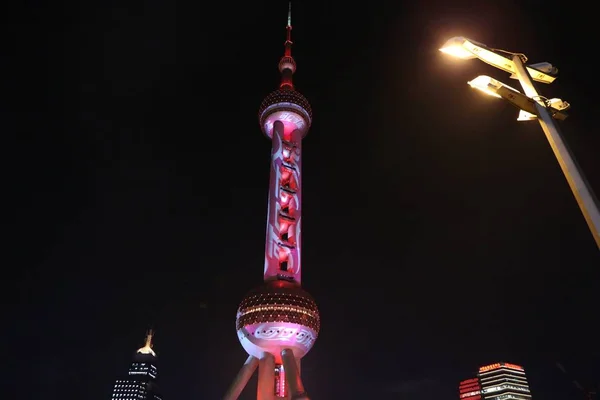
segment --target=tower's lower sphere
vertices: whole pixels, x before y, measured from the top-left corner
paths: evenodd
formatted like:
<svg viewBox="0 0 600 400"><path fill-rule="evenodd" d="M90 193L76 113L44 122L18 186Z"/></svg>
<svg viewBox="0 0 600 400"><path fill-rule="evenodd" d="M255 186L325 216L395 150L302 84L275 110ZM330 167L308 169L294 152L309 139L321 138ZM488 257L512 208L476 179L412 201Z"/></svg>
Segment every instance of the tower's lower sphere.
<svg viewBox="0 0 600 400"><path fill-rule="evenodd" d="M281 363L281 350L285 348L291 348L296 358L302 358L312 347L318 335L320 327L320 319L317 306L312 297L297 284L281 280L273 280L265 283L261 286L247 294L239 306L236 321L236 327L239 339L246 352L260 359L265 351L274 355L276 363Z"/></svg>

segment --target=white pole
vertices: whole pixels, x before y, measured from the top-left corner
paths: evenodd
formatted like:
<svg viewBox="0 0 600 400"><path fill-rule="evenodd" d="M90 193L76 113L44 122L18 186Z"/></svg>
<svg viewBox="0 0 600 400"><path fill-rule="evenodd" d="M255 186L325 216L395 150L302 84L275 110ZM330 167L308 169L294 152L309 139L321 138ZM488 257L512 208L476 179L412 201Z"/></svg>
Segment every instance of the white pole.
<svg viewBox="0 0 600 400"><path fill-rule="evenodd" d="M597 245L600 249L600 212L597 201L593 192L570 151L563 139L552 117L542 102L532 82L530 77L523 64L520 56L516 55L513 58L517 76L526 95L536 100L536 106L538 113L538 120L547 138L581 210Z"/></svg>

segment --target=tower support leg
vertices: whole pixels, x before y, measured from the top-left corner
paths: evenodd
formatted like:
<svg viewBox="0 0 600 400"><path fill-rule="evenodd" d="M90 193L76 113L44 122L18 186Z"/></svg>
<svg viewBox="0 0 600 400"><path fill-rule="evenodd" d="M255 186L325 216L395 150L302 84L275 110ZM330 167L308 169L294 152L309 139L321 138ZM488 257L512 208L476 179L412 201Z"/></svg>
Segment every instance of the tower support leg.
<svg viewBox="0 0 600 400"><path fill-rule="evenodd" d="M269 353L264 353L263 357L260 359L258 367L258 377L257 400L275 400L275 360L273 355Z"/></svg>
<svg viewBox="0 0 600 400"><path fill-rule="evenodd" d="M292 350L290 349L283 349L281 354L287 383L289 388L290 396L290 400L311 400L306 393L301 379L297 362Z"/></svg>
<svg viewBox="0 0 600 400"><path fill-rule="evenodd" d="M236 376L232 384L223 398L223 400L237 400L243 390L247 384L249 380L259 364L259 360L255 357L249 356L244 364Z"/></svg>

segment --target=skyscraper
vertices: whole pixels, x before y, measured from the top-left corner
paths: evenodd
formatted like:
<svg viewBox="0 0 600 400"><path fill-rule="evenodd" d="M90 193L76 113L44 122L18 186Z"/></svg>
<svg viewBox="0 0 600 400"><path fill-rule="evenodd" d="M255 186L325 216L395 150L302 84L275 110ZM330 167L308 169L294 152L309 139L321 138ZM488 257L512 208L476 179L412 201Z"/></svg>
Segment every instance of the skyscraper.
<svg viewBox="0 0 600 400"><path fill-rule="evenodd" d="M507 363L502 362L480 367L477 378L469 379L461 382L459 386L459 400L478 400L482 398L486 400L530 400L531 396L528 384L523 367L515 364Z"/></svg>
<svg viewBox="0 0 600 400"><path fill-rule="evenodd" d="M291 6L286 28L285 52L278 65L281 76L279 88L266 96L259 109L259 123L263 132L272 142L270 179L263 284L246 295L238 309L236 319L236 328L239 340L249 356L223 399L234 400L238 398L251 376L258 367L257 400L291 399L308 399L300 375L300 359L313 347L320 328L320 317L315 301L301 286L301 155L302 141L311 125L312 111L306 98L295 90L292 79L297 64L292 56L291 26Z"/></svg>
<svg viewBox="0 0 600 400"><path fill-rule="evenodd" d="M473 379L468 379L460 382L459 387L459 396L460 400L481 400L481 387L478 378L471 378Z"/></svg>
<svg viewBox="0 0 600 400"><path fill-rule="evenodd" d="M158 373L157 364L157 357L152 348L152 342L153 332L149 331L146 337L145 345L137 351L129 368L128 374L122 378L116 379L111 400L162 400L158 390L158 386L156 382Z"/></svg>

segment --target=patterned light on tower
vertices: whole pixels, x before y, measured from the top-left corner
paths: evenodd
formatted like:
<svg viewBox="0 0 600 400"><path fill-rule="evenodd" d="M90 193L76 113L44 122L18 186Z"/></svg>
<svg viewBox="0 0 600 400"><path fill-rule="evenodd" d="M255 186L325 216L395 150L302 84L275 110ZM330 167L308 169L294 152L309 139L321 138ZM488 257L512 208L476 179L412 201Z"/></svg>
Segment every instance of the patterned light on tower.
<svg viewBox="0 0 600 400"><path fill-rule="evenodd" d="M249 356L224 398L226 400L234 400L238 398L251 376L258 366L257 400L292 399L308 399L300 377L300 360L312 348L320 329L320 318L316 304L312 298L301 286L301 144L311 124L312 112L307 99L295 90L292 78L297 66L291 54L291 3L286 30L285 52L279 63L281 78L280 87L265 98L259 109L259 122L262 130L272 142L271 163L264 272L264 283L246 295L239 306L236 319L236 327L239 340Z"/></svg>

